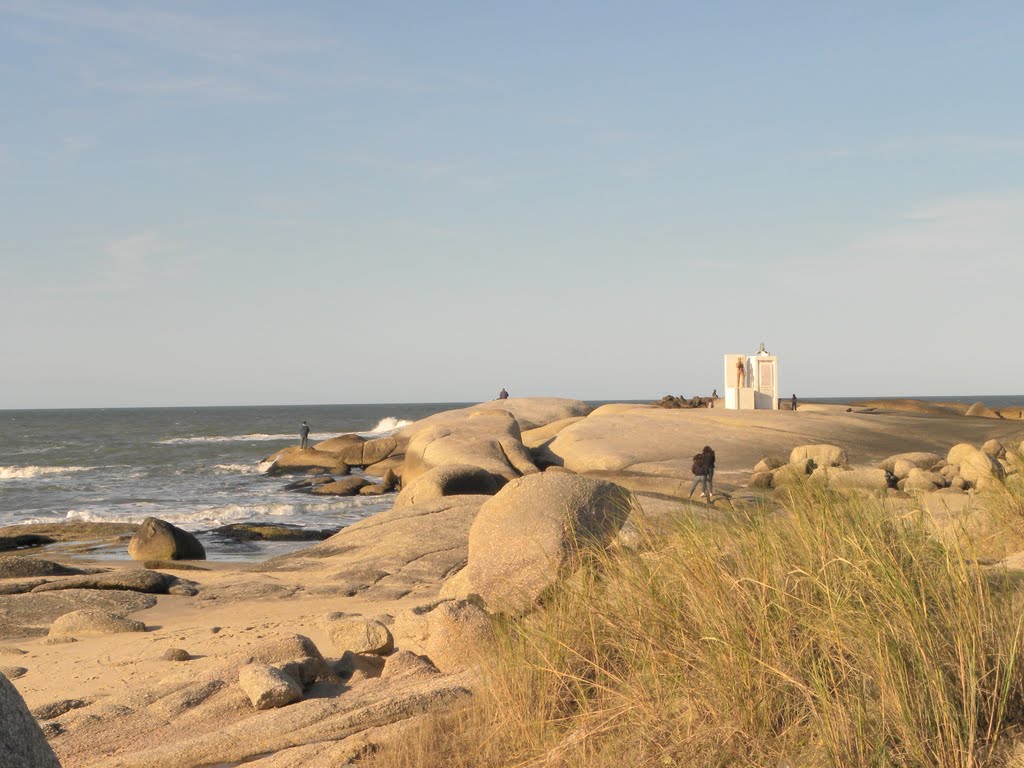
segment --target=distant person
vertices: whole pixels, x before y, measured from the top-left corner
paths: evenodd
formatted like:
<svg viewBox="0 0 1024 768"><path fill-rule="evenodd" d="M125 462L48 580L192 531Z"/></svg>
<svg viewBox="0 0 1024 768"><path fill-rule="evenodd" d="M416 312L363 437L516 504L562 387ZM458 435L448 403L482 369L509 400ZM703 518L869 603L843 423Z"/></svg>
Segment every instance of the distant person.
<svg viewBox="0 0 1024 768"><path fill-rule="evenodd" d="M714 388L711 397L714 399L718 399L717 390L716 388Z"/></svg>
<svg viewBox="0 0 1024 768"><path fill-rule="evenodd" d="M715 453L709 446L705 446L703 450L693 457L692 471L694 475L694 480L688 495L690 499L698 485L702 486L701 498L708 498L708 504L711 500L713 476L715 463Z"/></svg>
<svg viewBox="0 0 1024 768"><path fill-rule="evenodd" d="M791 410L795 412L798 407L798 403L797 396L793 393L791 399Z"/></svg>
<svg viewBox="0 0 1024 768"><path fill-rule="evenodd" d="M300 439L300 446L303 450L308 448L308 438L310 430L308 425L306 421L303 421L299 431Z"/></svg>
<svg viewBox="0 0 1024 768"><path fill-rule="evenodd" d="M500 400L504 400L509 398L509 395L505 388L502 388L499 393L498 398Z"/></svg>

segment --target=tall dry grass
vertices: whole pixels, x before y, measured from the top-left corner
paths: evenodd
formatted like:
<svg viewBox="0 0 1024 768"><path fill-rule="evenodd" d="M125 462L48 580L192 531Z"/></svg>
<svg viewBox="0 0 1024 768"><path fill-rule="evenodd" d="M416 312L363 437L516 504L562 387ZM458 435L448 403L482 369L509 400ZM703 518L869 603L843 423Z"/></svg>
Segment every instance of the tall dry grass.
<svg viewBox="0 0 1024 768"><path fill-rule="evenodd" d="M973 768L1000 763L1008 730L1024 722L1024 678L1020 656L1024 602L1010 571L978 567L961 543L938 543L919 516L895 517L880 500L850 498L808 485L793 487L782 512L757 509L710 521L681 516L667 532L650 535L650 552L612 551L586 564L541 611L499 627L501 640L480 695L470 707L425 720L415 734L366 761L375 768L525 766L628 768L635 766L867 766Z"/></svg>

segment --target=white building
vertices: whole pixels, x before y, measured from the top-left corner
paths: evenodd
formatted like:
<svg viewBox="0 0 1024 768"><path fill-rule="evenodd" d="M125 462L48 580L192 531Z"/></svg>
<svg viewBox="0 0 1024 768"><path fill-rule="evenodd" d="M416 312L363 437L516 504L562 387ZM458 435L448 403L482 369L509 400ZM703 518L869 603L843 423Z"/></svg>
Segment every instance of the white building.
<svg viewBox="0 0 1024 768"><path fill-rule="evenodd" d="M769 354L763 342L755 355L727 354L724 358L725 386L725 408L730 409L771 409L776 411L779 407L778 360L776 356Z"/></svg>

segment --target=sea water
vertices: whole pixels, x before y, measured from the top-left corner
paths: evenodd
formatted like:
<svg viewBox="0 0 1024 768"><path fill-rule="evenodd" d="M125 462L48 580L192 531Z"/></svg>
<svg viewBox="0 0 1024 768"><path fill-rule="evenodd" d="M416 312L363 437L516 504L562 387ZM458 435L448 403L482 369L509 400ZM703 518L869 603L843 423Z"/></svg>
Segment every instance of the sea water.
<svg viewBox="0 0 1024 768"><path fill-rule="evenodd" d="M298 430L303 419L311 426L310 443L345 433L356 433L370 438L385 435L415 420L465 404L358 405L38 410L0 411L0 526L23 523L74 521L141 522L146 516L156 517L198 534L212 557L253 559L298 545L238 544L207 533L216 527L238 522L273 522L318 529L340 528L391 506L394 496L323 497L282 490L290 477L267 477L261 460L281 448L298 443Z"/></svg>

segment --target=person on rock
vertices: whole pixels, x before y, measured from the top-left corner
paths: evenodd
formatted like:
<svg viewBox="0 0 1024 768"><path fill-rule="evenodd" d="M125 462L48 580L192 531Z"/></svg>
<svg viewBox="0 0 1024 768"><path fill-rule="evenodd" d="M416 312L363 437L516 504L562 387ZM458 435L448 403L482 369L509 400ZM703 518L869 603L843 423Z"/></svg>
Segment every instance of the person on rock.
<svg viewBox="0 0 1024 768"><path fill-rule="evenodd" d="M509 398L509 395L505 388L502 388L499 393L498 398L500 400L504 400Z"/></svg>
<svg viewBox="0 0 1024 768"><path fill-rule="evenodd" d="M303 421L299 431L300 439L300 446L303 450L308 448L308 438L310 430L308 426L306 421Z"/></svg>

